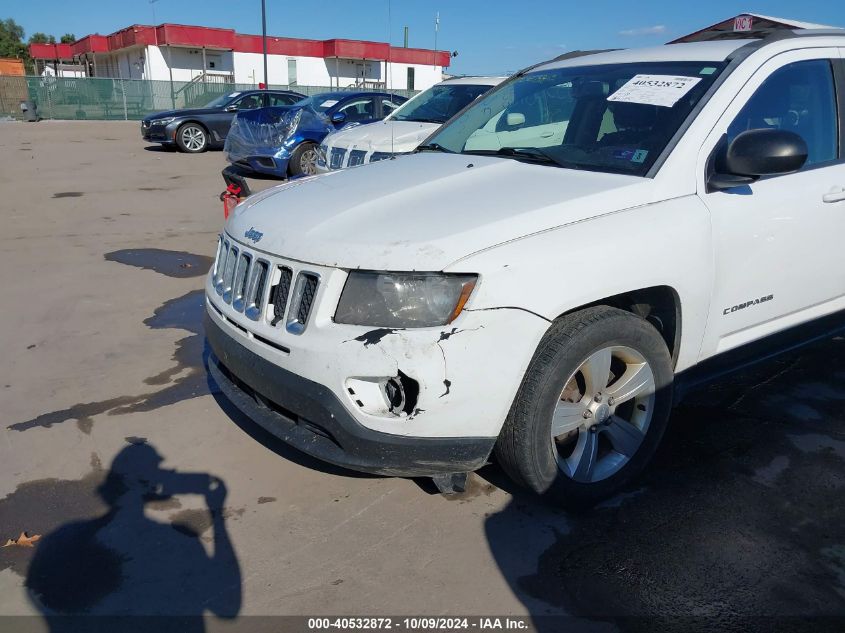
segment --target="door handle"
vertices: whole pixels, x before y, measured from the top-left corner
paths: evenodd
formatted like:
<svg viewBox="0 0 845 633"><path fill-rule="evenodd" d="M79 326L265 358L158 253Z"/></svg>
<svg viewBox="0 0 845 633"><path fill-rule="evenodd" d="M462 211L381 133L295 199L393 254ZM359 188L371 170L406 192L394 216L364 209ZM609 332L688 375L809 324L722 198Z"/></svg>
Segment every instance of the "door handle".
<svg viewBox="0 0 845 633"><path fill-rule="evenodd" d="M842 201L845 201L845 189L841 187L834 187L830 192L823 195L822 198L823 202L828 203L834 203Z"/></svg>

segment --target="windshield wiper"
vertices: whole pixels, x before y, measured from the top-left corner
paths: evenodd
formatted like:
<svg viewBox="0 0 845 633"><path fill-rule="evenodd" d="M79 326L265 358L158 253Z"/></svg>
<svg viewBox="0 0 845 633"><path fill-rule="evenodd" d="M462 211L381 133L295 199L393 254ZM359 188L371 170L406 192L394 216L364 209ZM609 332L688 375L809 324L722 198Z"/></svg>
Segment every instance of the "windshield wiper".
<svg viewBox="0 0 845 633"><path fill-rule="evenodd" d="M539 148L523 147L503 147L496 150L466 150L461 153L484 155L513 157L513 158L553 164L565 168L579 169L581 168L578 164L566 162L559 159L543 149Z"/></svg>
<svg viewBox="0 0 845 633"><path fill-rule="evenodd" d="M446 121L442 119L429 118L421 117L414 117L412 118L407 118L399 119L403 121L413 122L417 122L432 123L440 125Z"/></svg>
<svg viewBox="0 0 845 633"><path fill-rule="evenodd" d="M434 151L448 153L456 153L452 151L437 143L431 143L427 144L421 145L416 148L416 151Z"/></svg>

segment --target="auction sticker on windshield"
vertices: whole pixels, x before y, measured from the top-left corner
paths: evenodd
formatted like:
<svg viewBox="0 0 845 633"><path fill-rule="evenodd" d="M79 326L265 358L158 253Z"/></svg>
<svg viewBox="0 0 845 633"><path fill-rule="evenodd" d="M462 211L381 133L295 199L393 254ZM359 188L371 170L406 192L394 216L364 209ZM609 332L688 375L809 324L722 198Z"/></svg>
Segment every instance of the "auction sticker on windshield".
<svg viewBox="0 0 845 633"><path fill-rule="evenodd" d="M702 79L699 77L637 74L606 99L610 101L634 103L667 107L671 107L694 87Z"/></svg>

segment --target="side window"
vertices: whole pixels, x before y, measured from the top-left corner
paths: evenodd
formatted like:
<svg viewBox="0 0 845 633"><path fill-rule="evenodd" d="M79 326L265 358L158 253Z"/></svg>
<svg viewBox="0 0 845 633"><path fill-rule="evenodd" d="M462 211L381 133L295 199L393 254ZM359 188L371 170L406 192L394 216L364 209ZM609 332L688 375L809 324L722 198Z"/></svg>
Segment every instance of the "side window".
<svg viewBox="0 0 845 633"><path fill-rule="evenodd" d="M343 112L346 116L346 121L349 122L363 121L375 118L375 100L372 96L365 98L354 100L340 108L338 112Z"/></svg>
<svg viewBox="0 0 845 633"><path fill-rule="evenodd" d="M745 130L768 128L786 130L799 134L807 144L810 153L804 167L835 160L838 152L838 132L836 102L831 64L826 60L812 60L792 63L772 73L756 91L729 126L728 135L730 141Z"/></svg>
<svg viewBox="0 0 845 633"><path fill-rule="evenodd" d="M400 103L392 101L386 97L383 97L381 101L382 107L382 117L387 117L401 105Z"/></svg>
<svg viewBox="0 0 845 633"><path fill-rule="evenodd" d="M269 103L270 106L283 106L290 105L299 99L291 95L280 93L268 93Z"/></svg>
<svg viewBox="0 0 845 633"><path fill-rule="evenodd" d="M248 95L235 102L239 110L253 109L262 107L262 95L258 94L254 94L252 95Z"/></svg>

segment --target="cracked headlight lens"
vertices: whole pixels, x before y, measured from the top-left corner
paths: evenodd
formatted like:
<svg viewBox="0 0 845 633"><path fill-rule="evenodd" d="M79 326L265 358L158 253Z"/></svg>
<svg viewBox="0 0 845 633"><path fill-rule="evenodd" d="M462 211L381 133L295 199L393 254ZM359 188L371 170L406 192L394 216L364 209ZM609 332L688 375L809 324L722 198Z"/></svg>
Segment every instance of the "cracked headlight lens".
<svg viewBox="0 0 845 633"><path fill-rule="evenodd" d="M371 272L352 271L349 275L335 314L335 321L339 323L395 328L431 327L444 325L453 321L463 309L477 281L477 275L459 274Z"/></svg>

